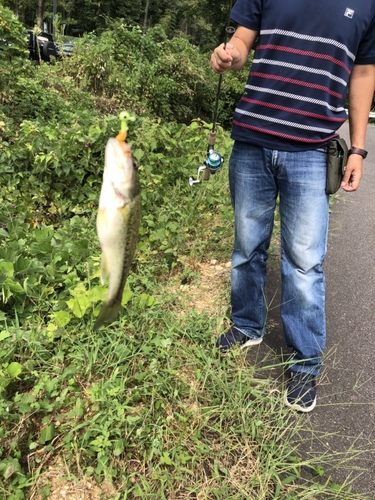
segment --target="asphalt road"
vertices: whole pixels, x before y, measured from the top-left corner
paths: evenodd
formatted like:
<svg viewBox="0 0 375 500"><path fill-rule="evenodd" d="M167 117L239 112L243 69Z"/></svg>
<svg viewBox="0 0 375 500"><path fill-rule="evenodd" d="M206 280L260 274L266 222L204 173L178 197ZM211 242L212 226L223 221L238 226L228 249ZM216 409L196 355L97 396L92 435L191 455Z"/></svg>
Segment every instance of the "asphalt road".
<svg viewBox="0 0 375 500"><path fill-rule="evenodd" d="M354 492L362 494L369 499L375 499L375 261L375 125L369 125L366 144L369 154L364 164L364 175L357 193L347 193L340 189L331 214L327 257L325 267L327 286L326 312L327 318L327 346L324 365L318 387L318 402L314 412L300 417L305 419L307 431L300 436L300 452L307 457L326 455L321 465L325 471L325 477L339 483L350 481ZM249 361L260 363L266 357L268 363L273 354L278 359L286 353L278 307L280 284L278 268L269 271L267 296L272 305L269 312L268 333L258 350L249 349ZM346 123L340 130L340 134L348 140L348 127ZM284 376L275 369L272 376Z"/></svg>

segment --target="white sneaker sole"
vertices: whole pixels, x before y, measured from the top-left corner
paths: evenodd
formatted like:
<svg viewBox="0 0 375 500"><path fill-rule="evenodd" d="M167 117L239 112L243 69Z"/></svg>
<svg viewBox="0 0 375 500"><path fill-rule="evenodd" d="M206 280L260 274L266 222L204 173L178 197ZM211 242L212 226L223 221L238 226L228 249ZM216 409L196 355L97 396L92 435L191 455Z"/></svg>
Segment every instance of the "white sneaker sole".
<svg viewBox="0 0 375 500"><path fill-rule="evenodd" d="M286 405L296 411L306 413L310 412L314 409L316 405L317 400L316 396L312 404L308 407L304 407L296 403L293 404L288 401L287 395L287 391L285 391L285 394L284 401Z"/></svg>
<svg viewBox="0 0 375 500"><path fill-rule="evenodd" d="M248 338L250 339L240 346L240 348L241 350L247 347L253 346L255 345L259 345L263 340L263 338L252 339Z"/></svg>

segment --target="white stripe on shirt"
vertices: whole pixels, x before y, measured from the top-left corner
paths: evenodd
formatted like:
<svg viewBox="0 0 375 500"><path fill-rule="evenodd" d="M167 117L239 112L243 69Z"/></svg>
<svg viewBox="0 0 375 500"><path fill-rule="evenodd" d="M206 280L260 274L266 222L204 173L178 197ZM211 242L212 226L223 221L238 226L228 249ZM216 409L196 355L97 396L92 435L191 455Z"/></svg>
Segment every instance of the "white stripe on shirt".
<svg viewBox="0 0 375 500"><path fill-rule="evenodd" d="M330 105L325 101L320 101L322 100L315 99L300 95L283 92L274 89L256 86L247 84L245 88L250 90L267 93L301 101L308 102L322 106L326 107L332 111L337 112L341 112L346 108L342 107L337 108ZM258 99L259 101L259 96Z"/></svg>
<svg viewBox="0 0 375 500"><path fill-rule="evenodd" d="M307 72L326 76L335 81L341 84L345 87L347 86L346 81L338 77L327 71L323 70L319 70L311 67L298 65L281 61L269 59L259 58L261 59L254 59L252 64L260 64L258 63L280 66Z"/></svg>
<svg viewBox="0 0 375 500"><path fill-rule="evenodd" d="M246 111L236 107L236 112L253 118L260 119L267 121L274 122L287 126L301 129L326 133L332 133L336 130L316 127L308 126L298 123L278 119L264 115L259 114Z"/></svg>
<svg viewBox="0 0 375 500"><path fill-rule="evenodd" d="M260 35L264 34L267 35L274 34L278 34L283 36L292 37L304 40L313 41L333 45L339 48L345 52L348 56L348 57L354 61L356 57L353 53L351 53L347 47L343 44L333 39L321 37L305 35L295 32L276 29L271 29L269 30L261 30Z"/></svg>

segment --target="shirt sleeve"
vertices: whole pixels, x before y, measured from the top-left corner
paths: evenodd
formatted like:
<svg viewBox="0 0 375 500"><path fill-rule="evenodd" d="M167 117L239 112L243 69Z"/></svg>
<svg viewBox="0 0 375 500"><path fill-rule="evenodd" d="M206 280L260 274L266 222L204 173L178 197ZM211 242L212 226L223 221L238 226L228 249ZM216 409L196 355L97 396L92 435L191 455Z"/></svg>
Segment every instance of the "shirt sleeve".
<svg viewBox="0 0 375 500"><path fill-rule="evenodd" d="M231 19L239 25L249 29L259 31L260 29L262 15L263 9L263 0L237 0L233 7L231 11Z"/></svg>
<svg viewBox="0 0 375 500"><path fill-rule="evenodd" d="M356 56L355 64L375 64L375 15L365 35L362 39L359 46Z"/></svg>

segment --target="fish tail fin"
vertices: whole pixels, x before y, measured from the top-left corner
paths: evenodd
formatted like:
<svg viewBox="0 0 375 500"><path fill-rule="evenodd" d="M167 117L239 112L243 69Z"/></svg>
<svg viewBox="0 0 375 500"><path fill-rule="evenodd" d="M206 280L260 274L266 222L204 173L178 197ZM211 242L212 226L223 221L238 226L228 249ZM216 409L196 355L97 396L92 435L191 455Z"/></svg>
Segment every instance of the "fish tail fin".
<svg viewBox="0 0 375 500"><path fill-rule="evenodd" d="M105 323L109 323L113 322L116 318L118 314L121 304L121 299L111 304L104 303L98 316L95 322L93 330L96 331Z"/></svg>

